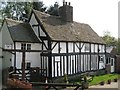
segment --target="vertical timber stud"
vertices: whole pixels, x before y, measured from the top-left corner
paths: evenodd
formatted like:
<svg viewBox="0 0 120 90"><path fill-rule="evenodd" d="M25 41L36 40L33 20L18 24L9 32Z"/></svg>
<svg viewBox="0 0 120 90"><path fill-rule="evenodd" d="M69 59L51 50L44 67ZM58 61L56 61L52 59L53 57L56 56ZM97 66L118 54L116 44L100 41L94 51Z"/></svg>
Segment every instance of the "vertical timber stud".
<svg viewBox="0 0 120 90"><path fill-rule="evenodd" d="M106 49L106 45L104 45L105 49L104 47L105 51L104 49L105 55L105 63L106 65L107 56ZM106 67L105 66L105 68L106 68Z"/></svg>
<svg viewBox="0 0 120 90"><path fill-rule="evenodd" d="M22 80L25 81L25 52L23 50L22 55Z"/></svg>
<svg viewBox="0 0 120 90"><path fill-rule="evenodd" d="M48 50L50 50L50 52L48 54L48 62L49 74L49 79L53 78L52 77L52 55L51 57L52 52L51 49L52 51L51 47L52 45L51 44L51 40L48 40ZM55 67L54 66L54 68L55 68Z"/></svg>
<svg viewBox="0 0 120 90"><path fill-rule="evenodd" d="M90 44L90 66L89 67L91 71L91 42Z"/></svg>
<svg viewBox="0 0 120 90"><path fill-rule="evenodd" d="M99 43L98 46L98 71L99 69L99 63L100 59L99 52Z"/></svg>
<svg viewBox="0 0 120 90"><path fill-rule="evenodd" d="M79 53L80 65L80 73L82 71L81 60L81 51L82 47L81 46L81 41L79 44Z"/></svg>
<svg viewBox="0 0 120 90"><path fill-rule="evenodd" d="M69 69L68 64L68 42L66 42L66 49L67 57L66 55L67 65L66 64L67 71L67 76L68 74L68 67Z"/></svg>
<svg viewBox="0 0 120 90"><path fill-rule="evenodd" d="M14 70L16 74L16 53L15 51L14 60ZM16 42L14 42L14 49L16 49Z"/></svg>

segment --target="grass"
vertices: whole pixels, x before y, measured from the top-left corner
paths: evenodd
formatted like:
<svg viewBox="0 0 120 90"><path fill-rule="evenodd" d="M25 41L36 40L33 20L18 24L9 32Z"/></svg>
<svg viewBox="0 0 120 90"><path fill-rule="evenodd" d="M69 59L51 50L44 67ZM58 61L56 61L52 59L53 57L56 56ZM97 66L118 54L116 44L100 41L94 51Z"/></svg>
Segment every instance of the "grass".
<svg viewBox="0 0 120 90"><path fill-rule="evenodd" d="M103 81L108 82L106 81L110 79L111 81L115 79L116 78L118 78L118 74L104 74L106 75L94 76L93 80L89 82L89 84L90 86L99 84L102 80ZM79 84L80 83L79 78L78 80L73 83L75 83Z"/></svg>
<svg viewBox="0 0 120 90"><path fill-rule="evenodd" d="M91 82L89 83L90 87L92 85L96 85L100 83L101 81L105 81L105 82L110 79L112 80L116 78L118 78L118 74L105 74L107 75L95 76Z"/></svg>

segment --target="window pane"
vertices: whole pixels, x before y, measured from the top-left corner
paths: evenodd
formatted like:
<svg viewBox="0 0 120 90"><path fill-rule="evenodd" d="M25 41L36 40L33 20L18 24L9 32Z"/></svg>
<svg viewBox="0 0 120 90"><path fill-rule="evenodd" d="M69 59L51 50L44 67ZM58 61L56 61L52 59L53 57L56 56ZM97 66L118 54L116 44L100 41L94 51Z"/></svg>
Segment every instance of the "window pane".
<svg viewBox="0 0 120 90"><path fill-rule="evenodd" d="M26 44L21 43L23 44L21 44L21 49L24 50L26 50Z"/></svg>
<svg viewBox="0 0 120 90"><path fill-rule="evenodd" d="M27 50L31 50L31 44L27 44Z"/></svg>

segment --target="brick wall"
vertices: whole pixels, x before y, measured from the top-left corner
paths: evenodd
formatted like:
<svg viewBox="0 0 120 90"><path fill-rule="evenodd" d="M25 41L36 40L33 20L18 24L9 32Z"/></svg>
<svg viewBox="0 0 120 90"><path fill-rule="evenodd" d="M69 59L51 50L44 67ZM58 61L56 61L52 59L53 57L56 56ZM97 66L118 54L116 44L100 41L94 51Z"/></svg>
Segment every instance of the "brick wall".
<svg viewBox="0 0 120 90"><path fill-rule="evenodd" d="M116 56L115 65L115 71L116 73L120 73L120 55L118 55Z"/></svg>

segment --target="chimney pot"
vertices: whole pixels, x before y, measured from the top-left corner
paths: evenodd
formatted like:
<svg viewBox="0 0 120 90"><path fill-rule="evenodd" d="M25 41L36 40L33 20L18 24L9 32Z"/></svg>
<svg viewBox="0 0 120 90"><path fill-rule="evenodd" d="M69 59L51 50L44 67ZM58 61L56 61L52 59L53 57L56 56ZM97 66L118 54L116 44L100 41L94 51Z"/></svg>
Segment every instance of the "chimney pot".
<svg viewBox="0 0 120 90"><path fill-rule="evenodd" d="M66 4L67 6L67 1Z"/></svg>
<svg viewBox="0 0 120 90"><path fill-rule="evenodd" d="M63 7L65 4L65 2L63 2Z"/></svg>
<svg viewBox="0 0 120 90"><path fill-rule="evenodd" d="M69 7L71 3L69 1Z"/></svg>

